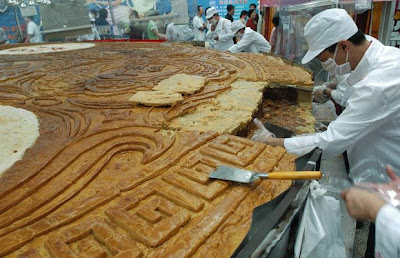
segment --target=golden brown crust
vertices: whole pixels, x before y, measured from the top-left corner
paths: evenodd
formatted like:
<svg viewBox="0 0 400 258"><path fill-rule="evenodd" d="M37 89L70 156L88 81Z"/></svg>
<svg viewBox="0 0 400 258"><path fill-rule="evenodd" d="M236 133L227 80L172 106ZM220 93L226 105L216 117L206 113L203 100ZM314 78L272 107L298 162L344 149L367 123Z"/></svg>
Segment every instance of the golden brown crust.
<svg viewBox="0 0 400 258"><path fill-rule="evenodd" d="M169 122L191 112L204 103L209 103L231 89L230 85L239 78L249 78L253 81L269 81L298 82L302 85L309 84L306 71L302 76L293 75L287 65L278 67L279 72L272 73L267 64L280 64L279 60L261 57L243 59L242 55L234 55L181 45L129 43L96 43L96 47L84 50L38 55L0 56L0 104L23 108L33 112L40 120L40 135L34 146L26 151L24 158L0 176L0 256L48 257L53 256L86 256L94 257L117 256L131 257L184 256L229 256L247 232L253 208L272 199L290 186L291 181L266 181L244 186L221 181L209 181L207 175L221 163L264 172L283 169L292 169L293 160L288 159L283 148L269 146L231 135L220 135L216 132L176 131L167 130ZM206 77L208 82L202 89L173 107L153 107L135 106L127 100L136 92L152 90L155 85L179 72ZM11 48L3 45L0 49Z"/></svg>

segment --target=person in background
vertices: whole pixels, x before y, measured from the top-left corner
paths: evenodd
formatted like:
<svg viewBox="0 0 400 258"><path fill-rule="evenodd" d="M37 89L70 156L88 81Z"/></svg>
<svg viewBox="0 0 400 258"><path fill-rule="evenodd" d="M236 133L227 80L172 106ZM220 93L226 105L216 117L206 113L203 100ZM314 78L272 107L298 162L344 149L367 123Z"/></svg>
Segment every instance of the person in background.
<svg viewBox="0 0 400 258"><path fill-rule="evenodd" d="M197 15L193 18L194 36L194 40L197 41L204 41L205 39L205 33L206 25L203 19L202 18L203 12L204 14L203 8L202 6L198 6L197 9Z"/></svg>
<svg viewBox="0 0 400 258"><path fill-rule="evenodd" d="M99 14L97 18L95 20L95 25L98 26L102 26L111 25L107 22L106 18L107 19L108 14L107 10L103 8L99 10Z"/></svg>
<svg viewBox="0 0 400 258"><path fill-rule="evenodd" d="M258 22L256 10L254 9L252 9L248 11L249 18L246 24L246 27L250 27L252 30L257 31L257 26Z"/></svg>
<svg viewBox="0 0 400 258"><path fill-rule="evenodd" d="M245 25L246 25L247 21L248 13L246 10L242 10L241 14L240 15L240 19L239 19L242 24Z"/></svg>
<svg viewBox="0 0 400 258"><path fill-rule="evenodd" d="M210 43L211 48L219 50L227 50L234 45L233 39L234 35L231 30L231 22L223 17L220 17L215 7L212 7L207 10L206 14L206 18L209 24L208 23L206 38Z"/></svg>
<svg viewBox="0 0 400 258"><path fill-rule="evenodd" d="M95 19L97 15L98 14L94 11L90 11L89 14L89 19L91 23L92 27L92 32L93 40L99 40L101 39L99 33L95 24Z"/></svg>
<svg viewBox="0 0 400 258"><path fill-rule="evenodd" d="M161 39L167 39L166 35L159 32L158 29L158 25L152 20L150 20L148 24L147 32L149 40L150 39L156 40Z"/></svg>
<svg viewBox="0 0 400 258"><path fill-rule="evenodd" d="M43 38L39 28L37 24L34 22L33 21L33 17L29 16L25 17L24 18L24 19L27 25L27 36L24 43L41 43L43 42Z"/></svg>
<svg viewBox="0 0 400 258"><path fill-rule="evenodd" d="M168 24L166 30L166 36L167 40L171 41L175 41L179 40L179 32L177 26L173 23L175 22L172 22Z"/></svg>
<svg viewBox="0 0 400 258"><path fill-rule="evenodd" d="M364 187L354 186L341 192L341 196L344 200L349 214L356 219L375 221L376 232L375 230L375 246L374 257L399 257L400 251L400 210L395 208L393 205L398 205L400 192L400 178L396 176L393 170L389 167L387 167L387 172L392 182L385 184L366 185L372 189L370 190ZM373 189L378 191L372 191Z"/></svg>
<svg viewBox="0 0 400 258"><path fill-rule="evenodd" d="M257 28L255 31L260 31L261 27L261 23L259 21L259 15L257 11L257 5L255 4L250 4L249 6L249 12L251 11L250 10L255 10L256 14ZM250 12L249 14L249 18L250 16Z"/></svg>
<svg viewBox="0 0 400 258"><path fill-rule="evenodd" d="M227 19L231 21L232 23L234 19L233 16L235 11L235 7L233 5L229 4L228 6L227 4L227 13L225 17L225 19Z"/></svg>
<svg viewBox="0 0 400 258"><path fill-rule="evenodd" d="M96 13L94 10L90 10L92 11L89 11L89 19L92 26L92 34L87 34L78 36L76 40L79 41L84 41L99 40L101 39L98 31L96 26L95 25L95 21Z"/></svg>
<svg viewBox="0 0 400 258"><path fill-rule="evenodd" d="M239 21L234 21L231 26L231 31L236 34L234 35L240 39L238 43L228 49L229 52L236 53L244 51L245 52L257 53L264 52L270 52L271 47L267 40L260 33L256 32L250 28L245 26Z"/></svg>
<svg viewBox="0 0 400 258"><path fill-rule="evenodd" d="M3 29L0 27L0 44L4 44L8 43L8 39Z"/></svg>
<svg viewBox="0 0 400 258"><path fill-rule="evenodd" d="M272 21L274 27L271 32L270 41L269 41L271 45L272 49L271 50L272 53L278 55L284 55L284 46L283 42L284 40L283 35L282 26L278 26L280 25L280 20L279 13L276 13L273 18Z"/></svg>
<svg viewBox="0 0 400 258"><path fill-rule="evenodd" d="M141 28L141 26L139 26L139 15L137 11L135 10L133 10L129 18L130 19L129 30L129 38L132 39L142 39L143 37L143 32Z"/></svg>

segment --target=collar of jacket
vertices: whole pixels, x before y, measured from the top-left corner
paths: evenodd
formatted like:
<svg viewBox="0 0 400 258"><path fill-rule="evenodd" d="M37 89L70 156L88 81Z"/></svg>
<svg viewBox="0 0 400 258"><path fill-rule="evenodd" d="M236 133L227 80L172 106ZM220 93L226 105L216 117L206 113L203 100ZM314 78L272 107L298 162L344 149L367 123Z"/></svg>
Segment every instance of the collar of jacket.
<svg viewBox="0 0 400 258"><path fill-rule="evenodd" d="M369 36L367 38L368 41L371 41L371 44L367 50L357 66L347 79L347 83L351 86L352 86L363 80L374 67L374 66L377 62L377 57L378 59L379 52L381 52L384 46L381 42Z"/></svg>

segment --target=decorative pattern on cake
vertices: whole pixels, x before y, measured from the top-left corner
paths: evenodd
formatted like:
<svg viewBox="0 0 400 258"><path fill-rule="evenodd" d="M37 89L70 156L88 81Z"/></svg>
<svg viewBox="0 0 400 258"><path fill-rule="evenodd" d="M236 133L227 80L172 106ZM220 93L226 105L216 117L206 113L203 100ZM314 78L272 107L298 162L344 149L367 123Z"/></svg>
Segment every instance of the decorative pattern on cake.
<svg viewBox="0 0 400 258"><path fill-rule="evenodd" d="M233 105L242 104L241 112L247 111L246 116L250 120L262 98L261 90L271 82L283 82L310 85L312 76L306 71L283 64L280 59L270 57L243 55L234 55L182 45L127 43L96 43L95 47L79 51L71 51L40 55L0 55L0 105L22 108L31 112L38 118L40 135L32 147L26 150L24 157L0 176L0 256L45 257L108 257L168 257L226 257L232 253L248 231L253 208L272 199L290 186L290 181L260 181L252 185L241 185L215 180L208 180L209 173L222 163L262 172L294 169L293 156L287 154L283 148L269 146L222 132L235 133L246 121L237 119L224 127L218 119L210 120L220 130L210 131L211 126L197 132L196 128L181 130L171 125L178 119L219 102L215 114L231 109ZM176 74L187 74L206 78L205 85L186 95L172 107L150 107L134 104L128 100L138 92L151 91L156 85ZM245 93L241 87L248 88L249 95L256 96L247 102L236 100ZM11 49L10 45L0 49Z"/></svg>

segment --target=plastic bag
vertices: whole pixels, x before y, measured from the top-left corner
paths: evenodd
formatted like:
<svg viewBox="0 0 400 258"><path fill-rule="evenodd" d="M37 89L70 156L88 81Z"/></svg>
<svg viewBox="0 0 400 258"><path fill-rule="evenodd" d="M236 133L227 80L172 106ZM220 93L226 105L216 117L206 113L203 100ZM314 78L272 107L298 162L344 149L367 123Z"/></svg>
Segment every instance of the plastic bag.
<svg viewBox="0 0 400 258"><path fill-rule="evenodd" d="M400 177L397 176L394 171L389 165L386 169L387 173L387 177L391 179L390 180L384 183L361 183L357 184L358 186L365 187L374 191L378 192L381 196L383 198L394 206L396 207L400 205Z"/></svg>
<svg viewBox="0 0 400 258"><path fill-rule="evenodd" d="M330 196L325 195L328 190L321 188L318 182L314 180L310 184L310 194L305 206L302 219L299 228L296 239L295 248L295 257L346 257L345 247L342 238L341 230L340 201Z"/></svg>

